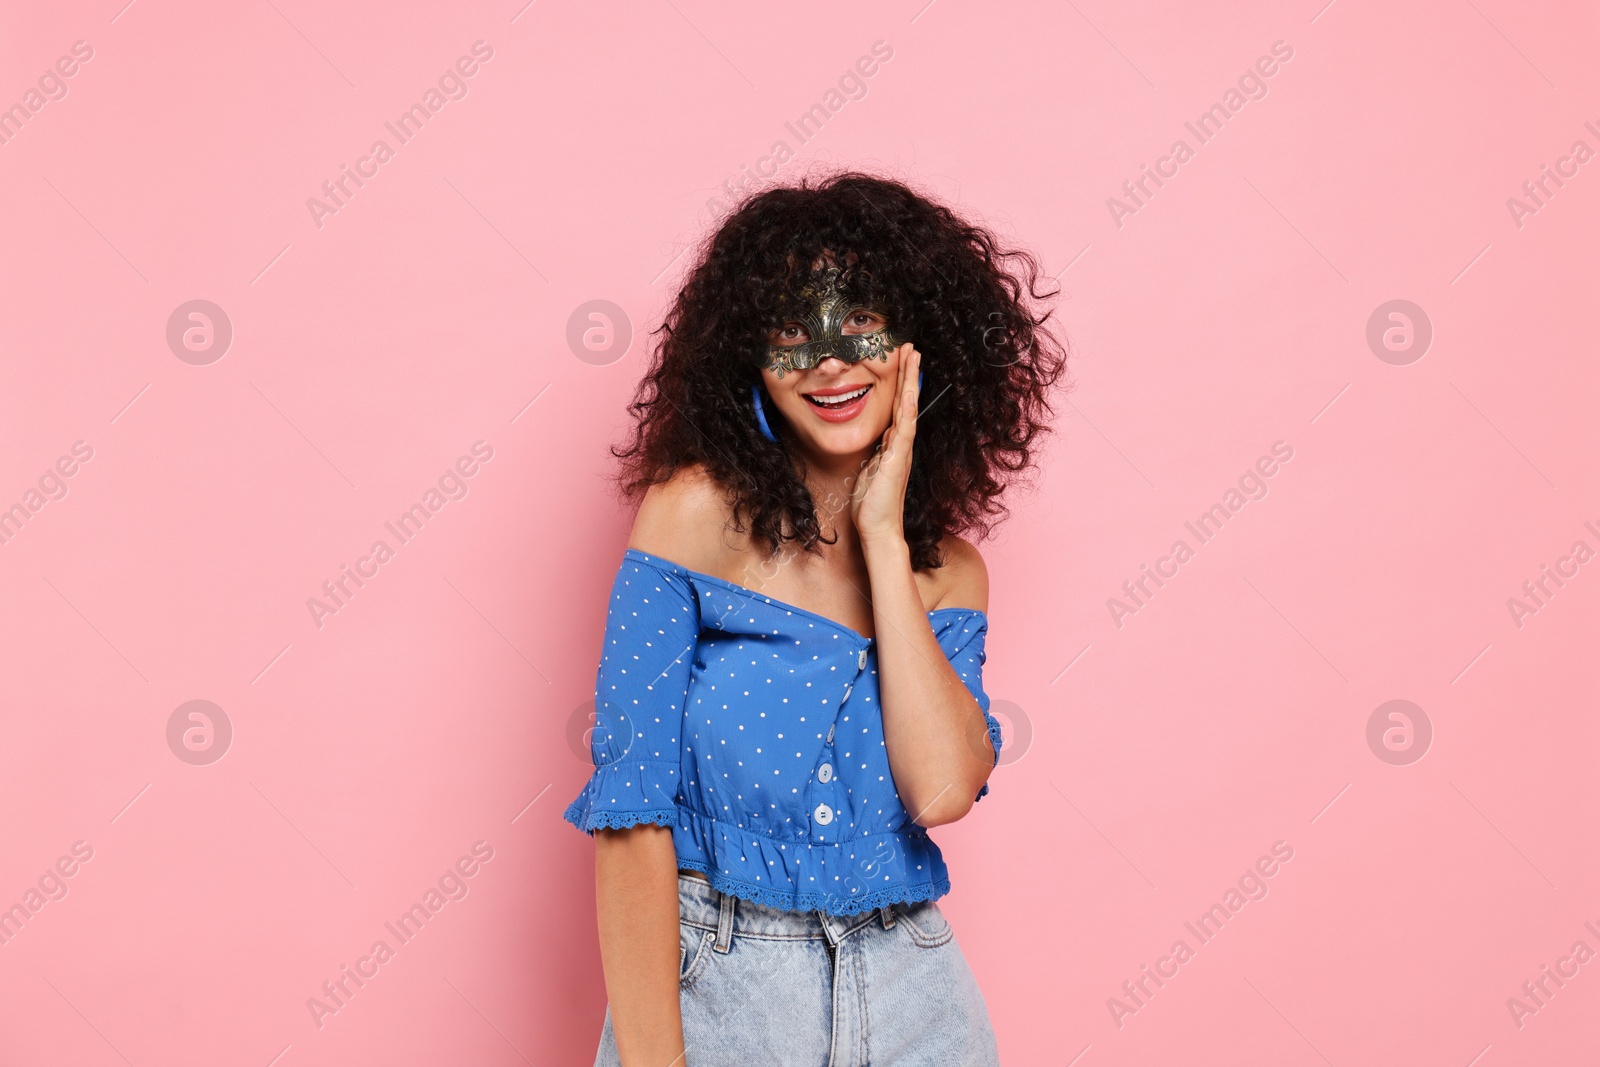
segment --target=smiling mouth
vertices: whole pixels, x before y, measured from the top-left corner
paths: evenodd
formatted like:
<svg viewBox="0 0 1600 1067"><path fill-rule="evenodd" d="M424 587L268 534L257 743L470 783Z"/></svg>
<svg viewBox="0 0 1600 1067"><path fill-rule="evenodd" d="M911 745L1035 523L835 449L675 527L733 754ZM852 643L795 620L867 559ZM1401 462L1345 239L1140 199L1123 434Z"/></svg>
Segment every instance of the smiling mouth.
<svg viewBox="0 0 1600 1067"><path fill-rule="evenodd" d="M806 394L805 399L814 406L824 410L837 409L846 407L865 396L871 389L873 385L867 384L844 392L823 396L815 394Z"/></svg>

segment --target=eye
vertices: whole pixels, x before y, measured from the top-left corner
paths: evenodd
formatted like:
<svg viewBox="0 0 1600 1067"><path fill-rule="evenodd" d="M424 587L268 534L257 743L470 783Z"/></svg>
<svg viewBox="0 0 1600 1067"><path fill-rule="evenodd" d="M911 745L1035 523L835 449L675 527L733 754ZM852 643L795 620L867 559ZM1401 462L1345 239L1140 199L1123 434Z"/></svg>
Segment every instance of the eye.
<svg viewBox="0 0 1600 1067"><path fill-rule="evenodd" d="M768 336L770 344L785 346L792 346L805 343L809 340L809 336L804 326L798 323L790 322L771 331Z"/></svg>
<svg viewBox="0 0 1600 1067"><path fill-rule="evenodd" d="M849 313L845 318L842 329L847 334L860 334L873 332L886 327L887 319L882 314L865 309L856 309Z"/></svg>

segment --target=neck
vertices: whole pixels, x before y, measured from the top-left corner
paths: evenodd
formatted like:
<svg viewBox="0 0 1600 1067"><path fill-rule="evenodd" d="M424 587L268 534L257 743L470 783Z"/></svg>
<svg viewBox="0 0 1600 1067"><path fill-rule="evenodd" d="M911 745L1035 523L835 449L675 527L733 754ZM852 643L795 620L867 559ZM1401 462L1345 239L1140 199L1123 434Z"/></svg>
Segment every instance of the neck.
<svg viewBox="0 0 1600 1067"><path fill-rule="evenodd" d="M812 496L819 523L825 532L831 529L839 534L840 546L855 542L856 536L850 504L852 493L857 490L876 451L876 446L848 455L806 453L803 463L797 463L797 470Z"/></svg>

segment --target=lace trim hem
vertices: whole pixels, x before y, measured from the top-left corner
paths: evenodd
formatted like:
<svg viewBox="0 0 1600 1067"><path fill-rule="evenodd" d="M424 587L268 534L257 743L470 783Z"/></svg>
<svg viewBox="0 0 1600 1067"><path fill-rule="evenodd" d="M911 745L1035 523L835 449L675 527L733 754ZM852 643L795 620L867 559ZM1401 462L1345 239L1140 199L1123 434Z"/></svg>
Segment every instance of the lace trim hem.
<svg viewBox="0 0 1600 1067"><path fill-rule="evenodd" d="M597 828L627 828L646 823L652 823L668 827L675 826L678 820L678 809L660 809L644 811L591 811L586 818L580 807L576 804L569 807L564 814L565 819L592 836Z"/></svg>

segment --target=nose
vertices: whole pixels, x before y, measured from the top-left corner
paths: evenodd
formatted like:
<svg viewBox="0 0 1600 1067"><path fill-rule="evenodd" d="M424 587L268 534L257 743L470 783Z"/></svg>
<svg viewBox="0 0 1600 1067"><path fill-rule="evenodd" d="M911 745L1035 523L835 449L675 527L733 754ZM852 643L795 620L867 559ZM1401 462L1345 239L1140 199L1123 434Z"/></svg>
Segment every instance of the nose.
<svg viewBox="0 0 1600 1067"><path fill-rule="evenodd" d="M825 376L837 376L848 370L851 364L844 360L836 353L832 344L823 350L814 368L819 371Z"/></svg>

